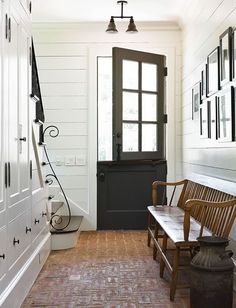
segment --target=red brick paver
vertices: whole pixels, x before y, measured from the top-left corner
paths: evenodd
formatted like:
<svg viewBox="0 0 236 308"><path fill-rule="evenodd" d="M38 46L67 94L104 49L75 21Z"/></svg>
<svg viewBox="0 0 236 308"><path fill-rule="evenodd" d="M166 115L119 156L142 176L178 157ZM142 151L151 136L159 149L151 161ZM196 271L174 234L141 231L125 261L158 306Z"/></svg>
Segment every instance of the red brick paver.
<svg viewBox="0 0 236 308"><path fill-rule="evenodd" d="M158 262L152 260L152 249L147 247L147 236L146 232L140 231L98 231L96 232L82 232L76 248L60 251L55 251L51 253L48 259L31 290L24 302L21 308L32 307L63 307L67 308L74 307L108 308L136 308L140 307L159 308L189 308L189 290L177 290L175 302L169 302L169 283L164 279L159 278L159 267Z"/></svg>

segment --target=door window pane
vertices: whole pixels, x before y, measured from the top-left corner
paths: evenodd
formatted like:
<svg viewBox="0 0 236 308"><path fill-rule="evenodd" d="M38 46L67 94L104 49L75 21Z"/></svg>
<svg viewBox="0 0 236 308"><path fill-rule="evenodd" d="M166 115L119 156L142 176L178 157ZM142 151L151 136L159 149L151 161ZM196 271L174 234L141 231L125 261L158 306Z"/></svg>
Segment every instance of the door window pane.
<svg viewBox="0 0 236 308"><path fill-rule="evenodd" d="M142 151L148 151L152 152L153 151L157 151L157 125L155 124L143 124L142 127Z"/></svg>
<svg viewBox="0 0 236 308"><path fill-rule="evenodd" d="M142 90L147 91L157 91L157 66L156 64L142 63Z"/></svg>
<svg viewBox="0 0 236 308"><path fill-rule="evenodd" d="M123 89L133 89L137 90L138 88L138 62L134 61L123 60L123 82Z"/></svg>
<svg viewBox="0 0 236 308"><path fill-rule="evenodd" d="M138 120L138 94L136 93L123 92L123 120Z"/></svg>
<svg viewBox="0 0 236 308"><path fill-rule="evenodd" d="M98 57L98 160L101 161L112 160L112 57Z"/></svg>
<svg viewBox="0 0 236 308"><path fill-rule="evenodd" d="M123 152L134 152L138 151L138 124L127 123L123 123Z"/></svg>
<svg viewBox="0 0 236 308"><path fill-rule="evenodd" d="M157 95L149 94L142 94L142 121L156 121L157 119Z"/></svg>

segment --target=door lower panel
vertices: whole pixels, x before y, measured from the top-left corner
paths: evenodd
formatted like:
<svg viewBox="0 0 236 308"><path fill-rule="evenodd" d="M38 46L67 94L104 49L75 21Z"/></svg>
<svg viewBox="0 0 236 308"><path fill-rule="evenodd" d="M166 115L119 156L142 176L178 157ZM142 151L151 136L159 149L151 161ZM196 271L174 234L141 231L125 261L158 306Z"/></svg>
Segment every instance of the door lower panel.
<svg viewBox="0 0 236 308"><path fill-rule="evenodd" d="M129 162L125 161L115 162L99 162L97 167L98 173L97 189L98 193L98 230L109 229L113 230L122 229L146 229L147 223L147 205L151 205L151 196L152 182L156 180L166 181L166 160L161 160L159 161L135 161ZM158 203L162 203L162 192L160 192Z"/></svg>

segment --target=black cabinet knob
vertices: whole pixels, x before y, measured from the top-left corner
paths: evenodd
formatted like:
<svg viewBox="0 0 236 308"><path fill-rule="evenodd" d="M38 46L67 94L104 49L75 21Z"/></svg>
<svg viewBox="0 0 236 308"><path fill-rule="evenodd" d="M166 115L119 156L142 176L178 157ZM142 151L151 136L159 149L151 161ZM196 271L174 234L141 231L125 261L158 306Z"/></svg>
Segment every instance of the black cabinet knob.
<svg viewBox="0 0 236 308"><path fill-rule="evenodd" d="M40 220L35 219L34 223L36 224L40 222Z"/></svg>
<svg viewBox="0 0 236 308"><path fill-rule="evenodd" d="M5 259L5 254L1 254L3 255L0 255L0 258Z"/></svg>
<svg viewBox="0 0 236 308"><path fill-rule="evenodd" d="M21 141L27 142L26 141L27 139L25 138L27 137L23 137L18 139Z"/></svg>
<svg viewBox="0 0 236 308"><path fill-rule="evenodd" d="M17 241L15 238L14 236L13 243L14 247L15 245L20 243L20 242L19 238Z"/></svg>
<svg viewBox="0 0 236 308"><path fill-rule="evenodd" d="M46 212L42 212L42 217L47 216L47 213Z"/></svg>
<svg viewBox="0 0 236 308"><path fill-rule="evenodd" d="M26 234L29 232L31 232L31 228L26 227Z"/></svg>

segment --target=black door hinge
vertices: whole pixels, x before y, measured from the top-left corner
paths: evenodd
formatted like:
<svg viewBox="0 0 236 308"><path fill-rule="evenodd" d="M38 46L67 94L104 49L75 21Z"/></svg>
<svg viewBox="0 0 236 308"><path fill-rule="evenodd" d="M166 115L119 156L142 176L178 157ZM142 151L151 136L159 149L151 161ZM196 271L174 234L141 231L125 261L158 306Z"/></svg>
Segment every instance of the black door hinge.
<svg viewBox="0 0 236 308"><path fill-rule="evenodd" d="M168 71L167 67L164 67L164 75L165 77L168 76Z"/></svg>
<svg viewBox="0 0 236 308"><path fill-rule="evenodd" d="M167 114L163 114L163 122L166 123L168 122L168 115Z"/></svg>

